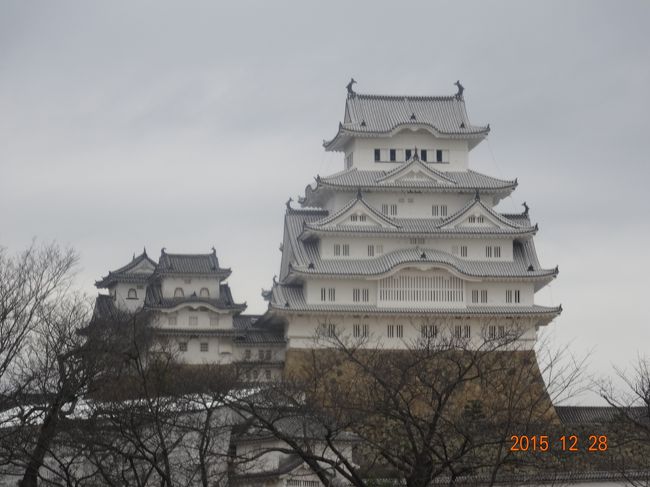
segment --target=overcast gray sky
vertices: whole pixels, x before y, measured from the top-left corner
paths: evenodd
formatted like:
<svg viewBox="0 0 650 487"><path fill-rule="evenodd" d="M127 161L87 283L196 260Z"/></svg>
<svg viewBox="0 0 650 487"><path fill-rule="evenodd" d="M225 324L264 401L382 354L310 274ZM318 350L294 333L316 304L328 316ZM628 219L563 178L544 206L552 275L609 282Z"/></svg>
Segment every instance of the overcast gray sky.
<svg viewBox="0 0 650 487"><path fill-rule="evenodd" d="M547 331L556 343L569 343L577 355L592 351L590 370L601 375L614 363L625 366L637 353L650 353L650 326L647 309L650 263L648 138L650 98L650 2L644 1L287 2L139 1L0 1L0 244L16 252L34 238L72 245L82 254L78 286L94 294L93 280L122 265L145 246L155 259L164 245L169 252L207 252L214 244L223 265L234 268L230 282L236 299L249 303L249 313L267 309L259 293L279 270L284 201L301 194L316 174L328 174L343 169L342 155L323 152L321 141L334 135L343 113L346 82L354 75L358 92L393 94L454 94L456 78L463 82L470 119L477 124L491 123L491 136L471 153L472 168L501 178L519 178L519 189L500 208L516 212L526 200L541 228L535 241L544 266L560 265L559 279L537 296L540 303L562 303L565 311Z"/></svg>

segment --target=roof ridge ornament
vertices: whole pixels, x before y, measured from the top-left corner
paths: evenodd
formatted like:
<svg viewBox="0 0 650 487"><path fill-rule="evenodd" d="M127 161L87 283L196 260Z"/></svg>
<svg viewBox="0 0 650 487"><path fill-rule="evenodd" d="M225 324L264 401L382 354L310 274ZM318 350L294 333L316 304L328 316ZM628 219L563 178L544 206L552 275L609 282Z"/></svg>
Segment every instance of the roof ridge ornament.
<svg viewBox="0 0 650 487"><path fill-rule="evenodd" d="M293 201L292 197L289 197L289 198L286 203L286 206L287 210L291 210L292 209L291 206L291 202Z"/></svg>
<svg viewBox="0 0 650 487"><path fill-rule="evenodd" d="M415 121L417 120L417 118L414 112L413 111L410 117L410 120Z"/></svg>
<svg viewBox="0 0 650 487"><path fill-rule="evenodd" d="M356 82L353 77L350 81L346 86L348 97L349 98L353 98L356 96L356 92L354 91L353 86Z"/></svg>
<svg viewBox="0 0 650 487"><path fill-rule="evenodd" d="M475 190L475 201L480 201L480 195L479 190L477 187Z"/></svg>
<svg viewBox="0 0 650 487"><path fill-rule="evenodd" d="M459 80L458 80L453 84L458 87L457 88L458 90L454 97L459 100L463 100L464 99L463 96L464 88L462 84L461 84Z"/></svg>
<svg viewBox="0 0 650 487"><path fill-rule="evenodd" d="M529 207L526 202L523 202L522 205L523 206L525 210L524 211L524 215L527 216L529 212Z"/></svg>
<svg viewBox="0 0 650 487"><path fill-rule="evenodd" d="M413 156L412 155L412 160L417 161L421 160L419 158L418 151L417 147L414 147Z"/></svg>
<svg viewBox="0 0 650 487"><path fill-rule="evenodd" d="M361 187L358 187L357 193L356 198L357 196L357 200L361 200L362 198L362 196Z"/></svg>

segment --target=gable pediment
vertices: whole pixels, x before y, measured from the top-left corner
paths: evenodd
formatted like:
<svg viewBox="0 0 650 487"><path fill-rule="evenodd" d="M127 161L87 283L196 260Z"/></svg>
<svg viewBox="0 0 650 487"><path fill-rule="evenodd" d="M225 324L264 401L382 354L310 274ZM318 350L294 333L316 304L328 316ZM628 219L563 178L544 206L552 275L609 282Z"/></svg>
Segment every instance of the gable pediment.
<svg viewBox="0 0 650 487"><path fill-rule="evenodd" d="M411 183L429 183L454 186L456 182L450 179L440 172L429 167L418 158L414 158L400 167L390 172L376 181L379 183L388 184Z"/></svg>
<svg viewBox="0 0 650 487"><path fill-rule="evenodd" d="M390 219L368 204L363 199L359 198L350 203L343 209L336 214L318 222L310 226L325 229L335 229L339 227L352 227L356 226L361 227L390 228L398 228L399 226Z"/></svg>
<svg viewBox="0 0 650 487"><path fill-rule="evenodd" d="M440 228L477 228L492 229L496 228L503 229L510 229L517 228L517 226L507 221L485 205L478 199L477 199L454 215L450 216Z"/></svg>

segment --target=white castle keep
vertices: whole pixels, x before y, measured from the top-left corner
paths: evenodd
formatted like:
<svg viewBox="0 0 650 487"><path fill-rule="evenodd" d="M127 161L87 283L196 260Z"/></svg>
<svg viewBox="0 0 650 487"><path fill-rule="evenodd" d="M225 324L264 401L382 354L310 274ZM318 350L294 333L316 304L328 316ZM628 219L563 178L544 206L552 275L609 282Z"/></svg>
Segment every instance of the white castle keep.
<svg viewBox="0 0 650 487"><path fill-rule="evenodd" d="M547 325L562 309L535 305L534 295L557 276L558 268L541 268L532 239L539 228L531 223L527 206L522 214L505 214L494 210L496 205L515 190L518 181L502 180L473 171L469 166L470 151L489 134L489 126L475 126L468 120L461 84L455 96L386 96L355 93L350 82L343 119L334 138L324 142L325 150L343 152L344 170L325 177L317 176L315 184L307 187L298 209L287 203L280 275L266 296L270 302L269 314L283 318L288 348L311 348L315 334L366 339L366 343L392 349L406 348L420 337L451 336L476 346L488 339L497 339L515 329L521 346L529 349L535 341L537 327Z"/></svg>

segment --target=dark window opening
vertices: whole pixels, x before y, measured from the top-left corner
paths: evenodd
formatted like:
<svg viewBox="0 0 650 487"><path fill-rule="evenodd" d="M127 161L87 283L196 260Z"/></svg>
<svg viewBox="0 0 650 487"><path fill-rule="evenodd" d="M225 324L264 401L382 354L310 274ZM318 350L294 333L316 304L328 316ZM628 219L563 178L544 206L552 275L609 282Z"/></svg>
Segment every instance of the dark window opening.
<svg viewBox="0 0 650 487"><path fill-rule="evenodd" d="M421 150L420 160L421 158L421 160L426 162L427 160L427 151L425 150Z"/></svg>
<svg viewBox="0 0 650 487"><path fill-rule="evenodd" d="M380 149L375 149L374 152L374 158L375 162L381 161L380 160Z"/></svg>
<svg viewBox="0 0 650 487"><path fill-rule="evenodd" d="M412 153L413 152L409 149L406 149L405 152L405 158L408 162L409 159L411 159Z"/></svg>
<svg viewBox="0 0 650 487"><path fill-rule="evenodd" d="M441 150L436 150L436 162L443 162L443 151Z"/></svg>
<svg viewBox="0 0 650 487"><path fill-rule="evenodd" d="M390 149L390 154L389 152L390 157L390 161L396 161L396 150L394 149Z"/></svg>

